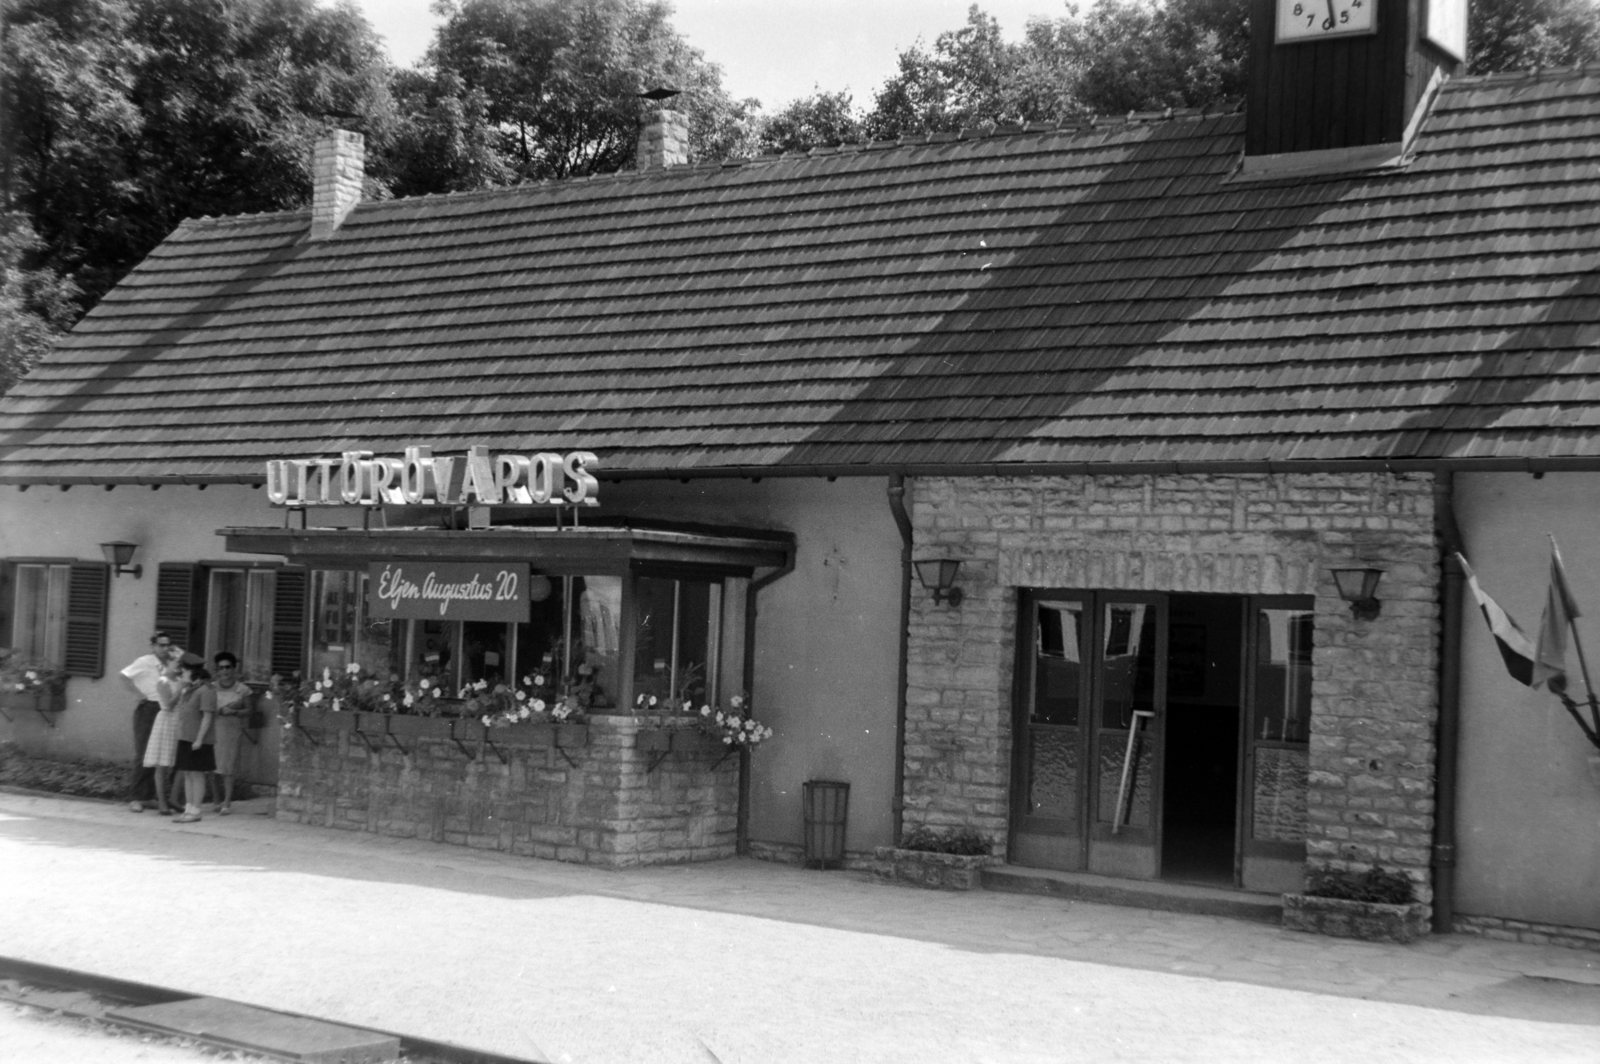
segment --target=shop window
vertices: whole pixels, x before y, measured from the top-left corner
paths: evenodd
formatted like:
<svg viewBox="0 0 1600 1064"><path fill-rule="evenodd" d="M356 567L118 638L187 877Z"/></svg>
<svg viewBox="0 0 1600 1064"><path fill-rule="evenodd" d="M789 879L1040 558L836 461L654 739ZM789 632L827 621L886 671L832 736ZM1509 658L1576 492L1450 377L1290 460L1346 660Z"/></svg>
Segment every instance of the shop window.
<svg viewBox="0 0 1600 1064"><path fill-rule="evenodd" d="M1257 612L1256 708L1256 739L1295 743L1308 742L1311 711L1313 626L1314 614L1310 609L1264 609Z"/></svg>
<svg viewBox="0 0 1600 1064"><path fill-rule="evenodd" d="M19 656L61 666L70 676L101 677L104 670L106 614L109 585L109 567L101 562L47 561L12 561L0 567L0 644L9 645Z"/></svg>
<svg viewBox="0 0 1600 1064"><path fill-rule="evenodd" d="M158 566L155 629L166 632L175 642L208 658L225 650L240 656L242 678L251 683L266 683L274 674L289 678L302 672L306 573L300 569L271 566L243 566L164 562Z"/></svg>
<svg viewBox="0 0 1600 1064"><path fill-rule="evenodd" d="M663 701L672 698L689 704L716 701L718 627L721 616L721 583L642 577L636 583L637 602L635 627L634 692Z"/></svg>

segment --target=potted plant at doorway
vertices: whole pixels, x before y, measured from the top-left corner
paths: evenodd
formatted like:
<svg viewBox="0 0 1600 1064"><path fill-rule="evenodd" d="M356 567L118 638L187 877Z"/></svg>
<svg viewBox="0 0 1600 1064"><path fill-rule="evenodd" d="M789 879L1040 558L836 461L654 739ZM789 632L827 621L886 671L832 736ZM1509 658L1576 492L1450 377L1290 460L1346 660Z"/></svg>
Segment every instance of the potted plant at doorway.
<svg viewBox="0 0 1600 1064"><path fill-rule="evenodd" d="M1403 873L1374 866L1361 869L1324 868L1311 871L1306 892L1283 895L1283 925L1286 929L1367 940L1407 943L1428 933L1428 905L1417 901L1414 882Z"/></svg>
<svg viewBox="0 0 1600 1064"><path fill-rule="evenodd" d="M972 826L941 831L924 825L907 832L898 847L877 847L874 851L873 873L879 880L911 884L932 889L971 890L981 885L981 870L992 862L992 843Z"/></svg>

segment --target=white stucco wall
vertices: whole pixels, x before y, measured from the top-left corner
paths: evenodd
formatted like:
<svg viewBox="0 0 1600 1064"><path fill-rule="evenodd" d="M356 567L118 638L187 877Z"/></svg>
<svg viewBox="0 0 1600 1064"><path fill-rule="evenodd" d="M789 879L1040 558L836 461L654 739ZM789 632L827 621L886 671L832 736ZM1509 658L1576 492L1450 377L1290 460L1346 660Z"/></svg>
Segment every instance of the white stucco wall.
<svg viewBox="0 0 1600 1064"><path fill-rule="evenodd" d="M808 779L842 780L851 783L847 849L860 852L892 842L901 542L889 508L886 479L767 478L760 483L726 480L603 484L602 512L792 531L798 542L796 570L759 592L753 703L756 715L778 733L753 754L750 830L751 840L797 847L802 843L801 785Z"/></svg>
<svg viewBox="0 0 1600 1064"><path fill-rule="evenodd" d="M38 716L19 716L11 724L0 718L0 741L12 740L30 751L64 757L131 758L133 747L131 720L138 695L119 674L122 667L147 651L155 617L157 564L164 562L228 561L223 541L214 531L230 525L282 524L282 516L268 507L264 491L232 486L189 487L165 486L155 492L150 487L122 486L108 492L101 486L52 487L39 485L22 492L15 486L0 486L0 558L59 557L93 561L104 560L99 543L120 539L141 545L134 562L143 566L142 577L112 577L110 584L104 677L97 680L73 677L67 685L68 710L56 716L56 728L48 728ZM272 728L262 730L260 746L243 743L241 771L243 778L269 782L276 780L277 737Z"/></svg>
<svg viewBox="0 0 1600 1064"><path fill-rule="evenodd" d="M1460 913L1600 929L1600 759L1600 751L1589 744L1553 695L1519 685L1507 675L1484 622L1468 592L1463 633L1462 715L1459 788L1457 909ZM1557 537L1578 604L1587 614L1577 622L1591 666L1600 684L1600 474L1551 473L1538 480L1527 474L1463 474L1456 477L1456 511L1470 561L1484 589L1535 639L1548 585L1550 533ZM1575 691L1581 691L1576 654L1568 650Z"/></svg>

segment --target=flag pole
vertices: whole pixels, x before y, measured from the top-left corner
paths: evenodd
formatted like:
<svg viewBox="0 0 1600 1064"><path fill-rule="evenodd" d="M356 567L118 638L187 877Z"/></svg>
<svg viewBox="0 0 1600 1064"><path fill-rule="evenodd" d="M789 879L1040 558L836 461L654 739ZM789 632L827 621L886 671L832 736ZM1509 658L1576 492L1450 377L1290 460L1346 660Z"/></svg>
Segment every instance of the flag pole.
<svg viewBox="0 0 1600 1064"><path fill-rule="evenodd" d="M1568 625L1579 662L1588 696L1587 701L1593 721L1593 730L1584 729L1594 743L1600 747L1600 740L1595 737L1600 734L1600 699L1597 699L1595 688L1591 679L1586 657L1576 625L1575 603L1571 603L1572 608L1565 609ZM1559 550L1553 535L1549 535L1552 550L1561 579L1558 593L1564 597L1569 594L1563 565L1560 562Z"/></svg>
<svg viewBox="0 0 1600 1064"><path fill-rule="evenodd" d="M1578 710L1577 703L1566 694L1564 690L1552 690L1578 725L1585 736L1595 747L1600 748L1600 730L1592 729Z"/></svg>

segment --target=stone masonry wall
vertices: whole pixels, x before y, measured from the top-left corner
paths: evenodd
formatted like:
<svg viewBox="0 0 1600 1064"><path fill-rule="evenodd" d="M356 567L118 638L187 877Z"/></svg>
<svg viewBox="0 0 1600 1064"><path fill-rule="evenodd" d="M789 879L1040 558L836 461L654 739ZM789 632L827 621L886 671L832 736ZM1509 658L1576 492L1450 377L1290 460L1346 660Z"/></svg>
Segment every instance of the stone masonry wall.
<svg viewBox="0 0 1600 1064"><path fill-rule="evenodd" d="M1348 474L1178 475L915 479L912 494L915 556L963 558L958 584L966 597L958 608L933 604L931 593L914 584L910 624L905 761L905 828L976 826L1004 853L1008 827L1013 679L1019 588L1315 595L1308 865L1359 868L1375 863L1406 870L1426 901L1432 832L1439 581L1430 475ZM1378 591L1383 611L1374 621L1356 621L1337 593L1330 567L1368 564L1387 570Z"/></svg>
<svg viewBox="0 0 1600 1064"><path fill-rule="evenodd" d="M527 856L615 867L721 859L735 855L739 758L720 759L723 750L678 750L659 756L634 747L640 721L623 717L597 717L589 726L589 744L565 749L574 766L547 739L534 746L499 743L507 761L469 741L472 759L450 739L415 737L403 741L407 754L389 745L374 753L360 736L328 729L285 730L281 756L277 816L290 821L495 850Z"/></svg>

